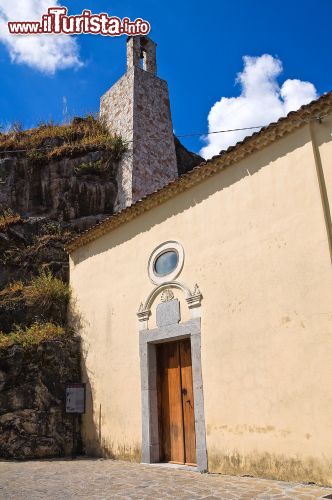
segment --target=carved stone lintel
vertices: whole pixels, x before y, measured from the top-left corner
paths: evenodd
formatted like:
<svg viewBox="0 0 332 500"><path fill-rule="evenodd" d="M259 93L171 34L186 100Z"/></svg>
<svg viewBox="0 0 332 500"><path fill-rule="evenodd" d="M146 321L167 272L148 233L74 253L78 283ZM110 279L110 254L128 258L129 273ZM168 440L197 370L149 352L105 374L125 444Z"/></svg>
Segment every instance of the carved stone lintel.
<svg viewBox="0 0 332 500"><path fill-rule="evenodd" d="M157 305L156 312L156 322L158 327L161 327L169 325L173 325L179 323L181 319L180 310L180 303L178 299L170 300L161 303Z"/></svg>
<svg viewBox="0 0 332 500"><path fill-rule="evenodd" d="M185 286L177 282L171 282L166 285L170 288L166 288L164 283L163 288L160 298L162 303L160 306L174 300L174 295L171 289L171 287L181 289L184 293L187 304L192 318L200 317L201 313L200 306L201 308L201 301L203 297L197 283L196 283L192 292ZM158 295L158 292L161 287L160 285L153 290L144 304L141 301L137 314L139 322L139 329L141 330L148 329L148 321L151 315L151 308L152 304ZM174 321L180 321L180 317Z"/></svg>

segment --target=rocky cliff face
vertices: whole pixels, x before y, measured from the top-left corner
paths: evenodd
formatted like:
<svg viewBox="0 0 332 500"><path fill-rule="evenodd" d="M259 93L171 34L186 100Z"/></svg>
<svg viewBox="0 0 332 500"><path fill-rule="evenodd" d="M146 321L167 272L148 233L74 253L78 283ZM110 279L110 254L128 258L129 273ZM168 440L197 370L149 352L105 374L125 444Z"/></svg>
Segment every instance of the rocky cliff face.
<svg viewBox="0 0 332 500"><path fill-rule="evenodd" d="M100 151L88 153L77 158L66 158L43 165L30 165L26 159L7 157L0 159L0 209L10 208L26 217L32 217L41 216L45 218L54 219L60 222L72 221L89 216L95 216L112 213L117 191L114 174L118 165L108 158L104 152ZM99 170L94 165L103 165L104 169Z"/></svg>
<svg viewBox="0 0 332 500"><path fill-rule="evenodd" d="M54 126L47 126L24 133L18 133L0 137L0 289L11 281L19 279L25 281L37 274L40 269L48 268L54 274L64 280L68 280L68 259L63 249L65 242L75 232L86 229L113 213L117 192L116 176L120 157L125 148L120 139L110 140L98 126L91 118L86 120L76 119L71 126L60 127ZM188 150L174 137L179 176L186 173L204 160ZM8 209L18 217L9 217L9 224L5 217L1 217ZM25 154L10 151L31 147ZM1 330L1 310L0 312L0 332Z"/></svg>
<svg viewBox="0 0 332 500"><path fill-rule="evenodd" d="M80 347L66 326L66 302L61 310L62 318L50 317L26 299L32 284L43 299L45 293L38 283L39 275L52 305L52 292L58 296L59 279L68 284L68 257L64 250L65 243L76 232L87 228L113 213L117 195L116 176L120 158L126 147L119 138L109 136L102 125L90 117L84 120L77 119L69 126L46 125L27 132L15 131L6 135L0 133L0 457L13 458L31 458L69 455L72 450L72 420L64 412L65 384L80 380ZM179 175L187 172L203 160L189 152L175 139ZM64 336L60 341L47 340L46 331L62 331ZM8 348L8 338L17 343Z"/></svg>
<svg viewBox="0 0 332 500"><path fill-rule="evenodd" d="M72 416L65 413L65 388L67 383L80 381L80 365L78 341L72 338L65 341L51 341L28 347L15 345L2 351L0 358L0 457L22 459L61 456L71 455L73 448L73 427ZM76 451L80 451L79 435L75 435Z"/></svg>
<svg viewBox="0 0 332 500"><path fill-rule="evenodd" d="M0 210L10 208L25 217L42 216L62 222L99 214L112 213L117 191L115 179L119 161L126 148L120 137L110 135L102 123L91 116L84 119L75 118L70 125L59 126L51 124L42 125L38 128L22 132L14 131L7 134L0 134Z"/></svg>
<svg viewBox="0 0 332 500"><path fill-rule="evenodd" d="M20 281L27 282L34 276L38 275L41 270L50 270L53 275L67 282L69 277L68 272L68 257L64 250L64 245L68 238L73 234L73 229L69 226L64 228L58 221L41 217L29 217L21 219L14 224L0 228L0 290L11 282ZM0 330L1 332L3 321L3 317L0 310Z"/></svg>
<svg viewBox="0 0 332 500"><path fill-rule="evenodd" d="M180 176L190 171L204 161L202 157L190 151L184 147L176 136L174 136L176 156L177 160L178 175Z"/></svg>
<svg viewBox="0 0 332 500"><path fill-rule="evenodd" d="M119 159L126 148L120 138L110 136L102 124L92 117L86 119L75 119L72 124L64 126L46 125L25 132L15 131L8 134L0 134L0 288L17 279L27 281L45 267L64 280L68 280L68 259L63 249L65 241L73 232L85 229L112 213L117 193L117 188L115 180Z"/></svg>
<svg viewBox="0 0 332 500"><path fill-rule="evenodd" d="M118 166L117 158L102 150L91 151L78 156L61 158L54 161L32 161L28 159L11 155L2 157L0 147L0 211L9 208L27 218L32 217L42 217L46 219L53 219L63 223L69 222L74 228L82 229L102 219L104 215L112 214L117 195L117 189L116 178ZM200 156L190 152L174 137L179 176L191 170L203 161Z"/></svg>

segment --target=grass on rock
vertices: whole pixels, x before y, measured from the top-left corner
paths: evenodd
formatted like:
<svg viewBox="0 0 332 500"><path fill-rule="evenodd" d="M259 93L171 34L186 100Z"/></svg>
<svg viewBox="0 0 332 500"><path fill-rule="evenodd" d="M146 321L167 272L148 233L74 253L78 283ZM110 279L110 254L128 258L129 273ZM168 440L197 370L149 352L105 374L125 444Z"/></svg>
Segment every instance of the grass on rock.
<svg viewBox="0 0 332 500"><path fill-rule="evenodd" d="M110 155L110 159L116 161L120 159L123 154L127 149L127 146L120 136L110 133L104 121L99 118L95 118L92 114L84 118L74 118L70 124L64 125L58 125L51 122L41 124L36 128L23 131L15 127L7 133L0 133L0 151L16 151L16 154L27 158L30 164L35 165L39 165L43 164L66 157L76 157L91 151L101 150L106 151Z"/></svg>

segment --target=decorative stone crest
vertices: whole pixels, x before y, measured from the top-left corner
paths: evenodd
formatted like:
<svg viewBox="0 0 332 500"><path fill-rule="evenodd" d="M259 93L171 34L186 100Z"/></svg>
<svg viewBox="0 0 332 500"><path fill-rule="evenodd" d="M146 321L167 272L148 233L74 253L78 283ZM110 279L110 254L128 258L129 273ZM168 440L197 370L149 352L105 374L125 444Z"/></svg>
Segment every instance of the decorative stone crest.
<svg viewBox="0 0 332 500"><path fill-rule="evenodd" d="M202 295L199 288L197 282L194 287L193 291L190 296L186 298L186 301L188 305L189 309L190 309L202 306L201 305Z"/></svg>
<svg viewBox="0 0 332 500"><path fill-rule="evenodd" d="M161 295L161 302L167 302L173 299L174 299L174 295L172 291L169 289L167 289L163 291Z"/></svg>
<svg viewBox="0 0 332 500"><path fill-rule="evenodd" d="M196 283L194 287L194 289L192 293L192 296L201 296L201 293L197 283Z"/></svg>
<svg viewBox="0 0 332 500"><path fill-rule="evenodd" d="M141 301L137 314L137 316L140 322L147 322L151 314L150 310L148 309L144 309L144 306L142 302Z"/></svg>

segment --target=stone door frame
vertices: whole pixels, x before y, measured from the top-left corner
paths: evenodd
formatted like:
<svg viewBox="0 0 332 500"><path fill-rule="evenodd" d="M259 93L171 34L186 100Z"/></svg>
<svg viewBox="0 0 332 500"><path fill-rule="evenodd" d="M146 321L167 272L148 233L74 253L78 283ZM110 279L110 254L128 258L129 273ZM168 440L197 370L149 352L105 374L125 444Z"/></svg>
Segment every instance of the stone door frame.
<svg viewBox="0 0 332 500"><path fill-rule="evenodd" d="M160 461L159 448L158 414L157 391L157 371L156 344L189 338L191 343L192 367L194 404L197 469L202 472L207 471L207 453L202 376L201 359L201 317L196 317L185 322L152 329L142 329L139 334L141 377L142 430L142 463L155 463Z"/></svg>

